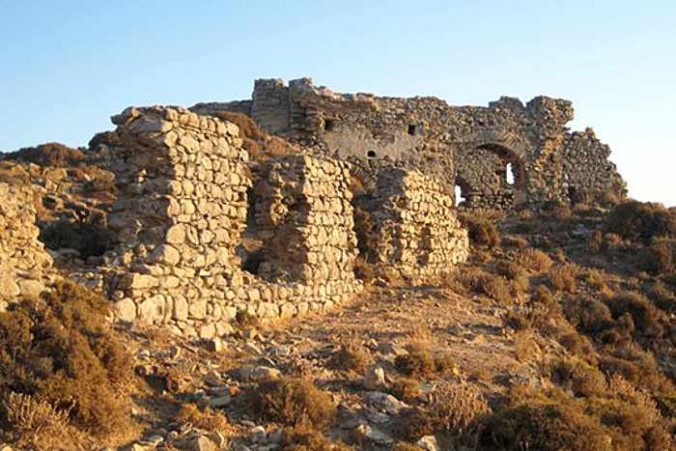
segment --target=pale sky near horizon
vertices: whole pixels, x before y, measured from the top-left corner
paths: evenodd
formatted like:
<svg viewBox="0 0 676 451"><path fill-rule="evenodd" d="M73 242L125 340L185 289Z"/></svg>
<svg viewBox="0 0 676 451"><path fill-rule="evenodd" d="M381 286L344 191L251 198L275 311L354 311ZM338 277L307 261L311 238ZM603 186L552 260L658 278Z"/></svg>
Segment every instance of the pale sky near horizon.
<svg viewBox="0 0 676 451"><path fill-rule="evenodd" d="M119 0L112 2L84 0L0 0L0 152L56 140L72 146L85 145L96 132L113 128L108 118L130 105L168 104L189 106L201 101L223 101L250 98L254 78L314 78L315 82L341 92L367 92L391 96L434 95L453 105L485 105L503 95L516 96L525 102L540 94L572 100L576 111L571 129L594 128L599 138L612 147L611 159L628 182L629 194L636 199L676 205L676 148L671 133L676 121L676 1L524 0L310 1Z"/></svg>

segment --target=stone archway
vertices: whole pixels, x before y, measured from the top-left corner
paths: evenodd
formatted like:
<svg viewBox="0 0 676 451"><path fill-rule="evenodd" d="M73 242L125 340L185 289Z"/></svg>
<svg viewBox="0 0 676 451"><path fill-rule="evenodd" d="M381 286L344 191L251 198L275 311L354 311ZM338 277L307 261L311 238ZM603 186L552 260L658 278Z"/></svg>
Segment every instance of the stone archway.
<svg viewBox="0 0 676 451"><path fill-rule="evenodd" d="M489 142L474 146L463 152L459 152L456 164L457 168L456 185L460 187L462 194L465 199L463 207L472 208L494 209L505 210L526 202L526 172L523 158L509 147L499 143Z"/></svg>

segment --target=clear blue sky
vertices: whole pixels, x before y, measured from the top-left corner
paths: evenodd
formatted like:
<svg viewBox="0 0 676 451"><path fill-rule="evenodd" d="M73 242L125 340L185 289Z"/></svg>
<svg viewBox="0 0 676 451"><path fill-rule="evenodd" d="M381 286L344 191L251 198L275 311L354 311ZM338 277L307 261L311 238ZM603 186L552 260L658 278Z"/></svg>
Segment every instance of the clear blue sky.
<svg viewBox="0 0 676 451"><path fill-rule="evenodd" d="M164 104L191 105L200 101L220 101L249 98L254 78L313 76L316 82L344 92L358 91L397 96L436 95L453 104L484 105L504 94L527 100L539 94L572 99L577 113L572 128L594 127L599 137L613 148L612 159L629 182L630 196L676 205L676 147L671 133L676 125L676 1L568 0L464 0L353 1L349 0L240 1L72 0L0 0L0 152L48 141L60 141L72 146L85 145L95 132L112 128L108 118L129 105Z"/></svg>

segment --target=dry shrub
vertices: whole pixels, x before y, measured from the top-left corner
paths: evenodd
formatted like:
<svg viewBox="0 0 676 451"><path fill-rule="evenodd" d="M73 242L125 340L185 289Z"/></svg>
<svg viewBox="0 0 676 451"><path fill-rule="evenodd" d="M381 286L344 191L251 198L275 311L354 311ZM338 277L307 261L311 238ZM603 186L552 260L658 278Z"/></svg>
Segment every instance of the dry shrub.
<svg viewBox="0 0 676 451"><path fill-rule="evenodd" d="M641 335L651 337L661 337L664 333L664 328L660 321L660 312L642 294L635 292L623 292L609 299L607 304L614 319L619 319L625 315L629 315L631 319L631 323Z"/></svg>
<svg viewBox="0 0 676 451"><path fill-rule="evenodd" d="M611 378L608 396L590 398L587 403L587 412L597 417L607 429L612 437L614 446L618 449L670 449L671 439L655 402L648 396L638 391L627 382L618 376Z"/></svg>
<svg viewBox="0 0 676 451"><path fill-rule="evenodd" d="M445 354L433 356L428 347L418 344L413 344L407 347L408 354L397 356L394 363L398 371L407 376L414 377L426 377L436 373L443 373L453 369L455 367L455 363L449 354Z"/></svg>
<svg viewBox="0 0 676 451"><path fill-rule="evenodd" d="M72 425L82 430L87 430L102 438L121 431L128 432L131 426L130 408L125 385L132 377L130 356L122 346L106 319L109 304L101 296L79 285L66 281L57 283L51 292L36 300L29 300L13 305L5 312L0 314L0 394L13 391L31 396L41 402L49 403L56 411L67 412Z"/></svg>
<svg viewBox="0 0 676 451"><path fill-rule="evenodd" d="M282 434L281 449L284 451L349 451L351 448L344 444L339 442L332 442L321 433L307 427L299 426L297 427L284 429Z"/></svg>
<svg viewBox="0 0 676 451"><path fill-rule="evenodd" d="M669 289L662 281L658 281L643 290L646 296L652 300L656 307L660 308L668 313L673 314L676 310L676 291Z"/></svg>
<svg viewBox="0 0 676 451"><path fill-rule="evenodd" d="M455 274L454 279L459 285L462 290L486 295L499 302L504 303L511 303L512 299L511 288L504 277L494 275L477 268L469 268Z"/></svg>
<svg viewBox="0 0 676 451"><path fill-rule="evenodd" d="M398 398L407 402L411 402L421 395L421 389L420 382L416 379L404 377L401 377L396 379L391 383L389 391Z"/></svg>
<svg viewBox="0 0 676 451"><path fill-rule="evenodd" d="M71 148L60 143L53 142L39 145L35 147L23 148L17 151L5 155L4 158L20 161L33 163L40 166L59 167L73 166L85 160L85 154L80 150Z"/></svg>
<svg viewBox="0 0 676 451"><path fill-rule="evenodd" d="M11 392L6 397L1 409L4 413L3 416L17 437L17 446L23 449L38 449L67 450L79 448L88 441L84 433L72 427L69 423L69 412L64 410L57 410L49 402L37 400L33 396Z"/></svg>
<svg viewBox="0 0 676 451"><path fill-rule="evenodd" d="M615 233L628 240L635 241L640 241L647 244L655 237L672 237L676 232L676 214L665 208L663 205L654 203L644 203L636 201L628 201L616 206L611 210L606 218L605 227L608 232Z"/></svg>
<svg viewBox="0 0 676 451"><path fill-rule="evenodd" d="M524 268L537 274L543 273L549 270L553 264L553 262L549 255L542 251L530 248L516 255L516 262Z"/></svg>
<svg viewBox="0 0 676 451"><path fill-rule="evenodd" d="M310 382L302 378L284 377L278 380L262 382L255 394L255 405L260 416L290 426L313 426L319 428L327 427L334 419L336 414L336 408L330 395L318 389Z"/></svg>
<svg viewBox="0 0 676 451"><path fill-rule="evenodd" d="M417 407L406 412L403 416L402 432L407 439L416 440L423 436L441 432L448 433L454 437L463 437L468 438L474 433L479 422L490 410L482 394L474 385L466 383L455 384L447 382L443 382L436 387L430 398L430 402L424 407Z"/></svg>
<svg viewBox="0 0 676 451"><path fill-rule="evenodd" d="M573 265L567 265L558 267L551 271L548 277L550 287L555 290L570 293L575 293L577 286L576 282L577 268Z"/></svg>
<svg viewBox="0 0 676 451"><path fill-rule="evenodd" d="M191 403L182 405L174 420L181 423L190 423L197 428L208 431L228 432L230 429L230 425L224 414L209 407L202 408L201 410L196 404Z"/></svg>
<svg viewBox="0 0 676 451"><path fill-rule="evenodd" d="M511 247L515 248L519 250L524 250L528 248L530 244L528 240L524 238L519 236L508 235L502 237L502 247Z"/></svg>
<svg viewBox="0 0 676 451"><path fill-rule="evenodd" d="M345 342L340 345L338 350L333 353L330 360L330 366L335 369L347 371L354 371L359 373L363 373L365 369L371 361L371 357L365 347L355 342Z"/></svg>
<svg viewBox="0 0 676 451"><path fill-rule="evenodd" d="M623 345L606 348L606 353L602 355L599 360L599 368L609 377L617 374L621 376L633 385L650 390L654 392L663 393L673 390L673 384L662 373L653 354L642 349L635 343L626 341Z"/></svg>
<svg viewBox="0 0 676 451"><path fill-rule="evenodd" d="M674 272L676 268L676 240L671 239L669 240L662 239L655 242L648 247L642 250L638 257L639 268L653 275L669 274Z"/></svg>
<svg viewBox="0 0 676 451"><path fill-rule="evenodd" d="M538 352L539 348L532 335L529 331L519 331L514 336L514 348L517 359L521 362L526 362L532 359Z"/></svg>
<svg viewBox="0 0 676 451"><path fill-rule="evenodd" d="M584 337L576 332L572 332L563 335L558 339L559 343L571 354L583 359L591 364L597 364L596 354L593 346L586 337Z"/></svg>
<svg viewBox="0 0 676 451"><path fill-rule="evenodd" d="M567 319L576 327L580 330L593 335L598 334L613 326L614 322L612 317L612 313L606 304L598 300L584 297L578 297L568 301L564 305L564 312Z"/></svg>
<svg viewBox="0 0 676 451"><path fill-rule="evenodd" d="M237 326L241 329L245 329L257 327L259 326L260 321L258 317L244 310L238 310L235 317L235 322Z"/></svg>
<svg viewBox="0 0 676 451"><path fill-rule="evenodd" d="M485 423L479 436L478 450L560 450L593 451L612 450L610 437L596 419L585 414L580 410L569 404L539 403L528 403L505 408L490 416Z"/></svg>
<svg viewBox="0 0 676 451"><path fill-rule="evenodd" d="M577 358L571 358L555 362L552 369L552 380L560 386L570 390L577 396L589 397L598 395L604 393L607 386L605 377L600 371L582 360Z"/></svg>
<svg viewBox="0 0 676 451"><path fill-rule="evenodd" d="M503 321L506 327L509 327L516 331L523 331L527 330L531 328L533 324L533 319L531 316L515 310L513 310L504 315Z"/></svg>
<svg viewBox="0 0 676 451"><path fill-rule="evenodd" d="M587 245L588 250L592 252L597 252L602 250L604 242L603 232L599 230L594 230L590 236Z"/></svg>
<svg viewBox="0 0 676 451"><path fill-rule="evenodd" d="M492 249L500 245L501 239L500 234L496 226L487 218L479 216L467 214L461 214L458 218L461 222L468 230L470 242L476 246Z"/></svg>
<svg viewBox="0 0 676 451"><path fill-rule="evenodd" d="M608 284L611 280L610 276L606 273L598 269L587 269L583 274L584 280L590 287L598 291L605 293L609 293L610 291Z"/></svg>

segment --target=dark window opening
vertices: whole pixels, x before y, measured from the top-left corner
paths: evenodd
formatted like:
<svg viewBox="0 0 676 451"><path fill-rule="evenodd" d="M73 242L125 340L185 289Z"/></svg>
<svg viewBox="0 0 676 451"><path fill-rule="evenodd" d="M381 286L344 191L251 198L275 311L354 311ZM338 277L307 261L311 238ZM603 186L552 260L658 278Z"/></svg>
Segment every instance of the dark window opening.
<svg viewBox="0 0 676 451"><path fill-rule="evenodd" d="M335 127L335 121L332 119L325 119L324 122L324 130L327 131L333 131Z"/></svg>
<svg viewBox="0 0 676 451"><path fill-rule="evenodd" d="M367 157L370 158L375 158L376 156L376 152L373 150L368 150L367 153Z"/></svg>
<svg viewBox="0 0 676 451"><path fill-rule="evenodd" d="M412 136L416 136L418 133L418 126L415 124L409 124L408 127L408 134Z"/></svg>

